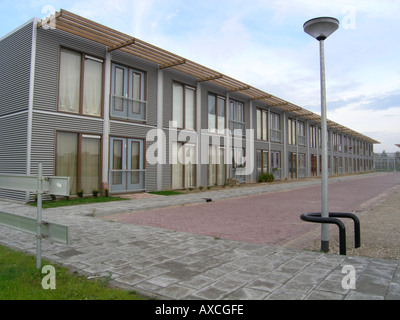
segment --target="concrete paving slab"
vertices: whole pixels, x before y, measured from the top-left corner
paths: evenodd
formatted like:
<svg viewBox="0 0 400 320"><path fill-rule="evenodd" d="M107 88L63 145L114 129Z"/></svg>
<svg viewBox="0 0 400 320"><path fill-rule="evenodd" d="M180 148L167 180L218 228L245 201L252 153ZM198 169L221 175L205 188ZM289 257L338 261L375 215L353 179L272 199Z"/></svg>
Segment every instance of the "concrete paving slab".
<svg viewBox="0 0 400 320"><path fill-rule="evenodd" d="M91 214L94 209L89 205L78 208L64 208L43 210L43 219L69 225L70 234L70 244L66 246L43 241L43 258L68 267L82 274L92 277L111 277L112 284L128 290L134 290L147 296L164 299L181 300L185 299L216 300L310 299L345 299L349 300L376 299L400 299L400 262L387 260L326 254L255 243L250 243L152 227L116 222L111 222ZM35 237L8 228L0 227L0 243L9 247L35 254ZM36 208L0 200L0 211L24 212L28 215L35 216ZM356 272L356 289L343 289L342 281L346 274L342 273L342 268L347 265L354 265ZM149 201L157 201L160 197L149 199L137 199L133 200L146 202L143 206L151 207ZM254 188L242 188L241 196L254 192ZM227 199L229 194L214 194L210 192L209 196ZM192 195L184 201L198 201L197 196ZM112 212L113 203L103 205ZM124 201L127 211L130 207L129 201ZM297 189L300 184L290 184ZM283 184L278 187L284 191Z"/></svg>

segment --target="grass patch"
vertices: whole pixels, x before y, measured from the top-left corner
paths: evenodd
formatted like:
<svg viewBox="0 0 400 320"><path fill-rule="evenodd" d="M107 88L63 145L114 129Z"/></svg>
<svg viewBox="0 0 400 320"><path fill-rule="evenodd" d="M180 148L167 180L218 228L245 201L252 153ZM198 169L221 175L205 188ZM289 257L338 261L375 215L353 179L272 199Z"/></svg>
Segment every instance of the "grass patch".
<svg viewBox="0 0 400 320"><path fill-rule="evenodd" d="M129 200L129 199L118 197L95 197L81 198L77 197L79 198L68 199L70 200L62 199L48 201L44 201L42 202L42 206L44 209L51 208L69 206L80 205L94 203L110 202L115 201L120 201ZM33 206L34 206L38 205L34 202L29 204Z"/></svg>
<svg viewBox="0 0 400 320"><path fill-rule="evenodd" d="M168 196L181 195L185 193L182 192L170 190L166 190L168 191L159 191L149 192L147 193L158 195Z"/></svg>
<svg viewBox="0 0 400 320"><path fill-rule="evenodd" d="M111 288L107 285L108 279L98 279L90 280L73 274L66 269L42 260L42 267L46 265L53 265L56 270L56 290L44 290L42 287L42 281L46 274L42 274L40 270L36 270L36 261L35 257L0 246L0 300L146 300L134 292Z"/></svg>

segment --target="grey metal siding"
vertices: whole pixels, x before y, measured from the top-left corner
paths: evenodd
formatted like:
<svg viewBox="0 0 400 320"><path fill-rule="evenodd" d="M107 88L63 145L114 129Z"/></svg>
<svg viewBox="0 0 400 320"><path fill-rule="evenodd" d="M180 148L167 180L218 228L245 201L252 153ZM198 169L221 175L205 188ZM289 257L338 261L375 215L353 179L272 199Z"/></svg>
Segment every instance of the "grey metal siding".
<svg viewBox="0 0 400 320"><path fill-rule="evenodd" d="M110 136L117 136L135 138L142 139L146 139L147 133L149 130L153 129L152 127L142 126L136 125L132 123L119 121L112 121L111 119L110 126Z"/></svg>
<svg viewBox="0 0 400 320"><path fill-rule="evenodd" d="M27 134L28 112L23 113L0 118L0 173L15 174L26 174L27 146ZM21 201L25 201L25 193L7 190L0 190L0 198L6 198Z"/></svg>
<svg viewBox="0 0 400 320"><path fill-rule="evenodd" d="M17 112L28 109L29 99L30 69L31 65L31 50L33 26L31 22L20 29L0 41L0 116Z"/></svg>

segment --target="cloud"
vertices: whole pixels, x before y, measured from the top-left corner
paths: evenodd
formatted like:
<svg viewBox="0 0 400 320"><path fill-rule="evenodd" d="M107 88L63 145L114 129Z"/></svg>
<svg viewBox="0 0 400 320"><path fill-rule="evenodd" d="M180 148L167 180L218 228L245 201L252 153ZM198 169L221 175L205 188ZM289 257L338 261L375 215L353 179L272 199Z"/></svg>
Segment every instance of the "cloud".
<svg viewBox="0 0 400 320"><path fill-rule="evenodd" d="M27 2L3 0L0 4L1 9L14 5L19 16L26 14L25 22L32 17L32 8L39 9L37 16L41 17L40 9L47 4L54 5L57 10L61 7L95 21L133 36L211 68L317 113L320 109L319 58L318 42L304 33L302 28L305 21L316 16L334 16L340 20L341 28L325 42L328 109L328 117L333 120L378 140L391 141L395 135L392 131L399 126L400 64L398 57L400 42L394 40L394 34L399 28L400 1L384 0L366 0L362 1L348 0L337 1L323 0L293 0L289 1L267 0L251 0L247 1L231 0L212 1L180 0L85 0L66 1L62 0L29 0L30 6L24 6ZM12 22L15 15L4 16L3 22Z"/></svg>
<svg viewBox="0 0 400 320"><path fill-rule="evenodd" d="M385 108L384 110L370 107L375 103L371 101L367 103L350 103L334 110L328 109L328 118L350 128L373 138L381 142L381 145L375 145L375 151L390 150L394 150L394 145L400 143L400 128L399 124L400 118L400 108L398 103L396 107Z"/></svg>

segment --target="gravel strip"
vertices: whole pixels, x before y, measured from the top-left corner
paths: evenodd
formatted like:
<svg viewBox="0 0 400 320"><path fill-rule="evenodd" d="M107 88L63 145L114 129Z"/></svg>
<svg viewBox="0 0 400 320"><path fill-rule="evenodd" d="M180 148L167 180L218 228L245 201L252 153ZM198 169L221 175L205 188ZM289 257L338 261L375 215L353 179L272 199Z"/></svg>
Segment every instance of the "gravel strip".
<svg viewBox="0 0 400 320"><path fill-rule="evenodd" d="M354 234L352 222L346 222L347 244L347 256L357 256L395 260L400 260L400 186L398 186L386 194L372 207L362 212L355 212L360 219L361 229L361 248L354 249ZM339 248L338 231L336 226L330 226L330 253L339 252ZM320 241L317 240L307 249L313 251L320 251ZM308 238L317 235L321 228L317 228L313 233L308 235Z"/></svg>

